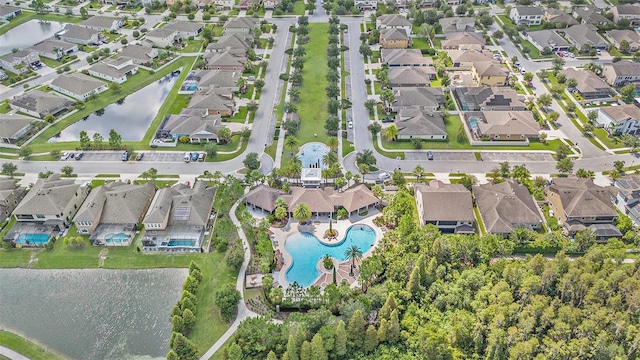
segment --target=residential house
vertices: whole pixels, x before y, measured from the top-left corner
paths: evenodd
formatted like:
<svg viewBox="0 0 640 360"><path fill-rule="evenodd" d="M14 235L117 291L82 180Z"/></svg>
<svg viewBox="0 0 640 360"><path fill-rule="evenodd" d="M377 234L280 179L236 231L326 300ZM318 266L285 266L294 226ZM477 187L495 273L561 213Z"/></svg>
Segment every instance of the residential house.
<svg viewBox="0 0 640 360"><path fill-rule="evenodd" d="M579 22L570 14L560 9L546 8L544 10L543 21L553 24L557 27L565 27L575 25Z"/></svg>
<svg viewBox="0 0 640 360"><path fill-rule="evenodd" d="M73 73L69 74L62 74L52 81L50 87L54 90L78 100L85 101L92 96L96 95L108 90L108 85L104 81L98 80L82 73Z"/></svg>
<svg viewBox="0 0 640 360"><path fill-rule="evenodd" d="M22 14L22 10L19 8L8 7L4 6L0 6L0 19L7 22L21 14Z"/></svg>
<svg viewBox="0 0 640 360"><path fill-rule="evenodd" d="M91 29L101 31L117 32L121 28L123 27L125 23L122 19L116 17L102 16L93 16L78 24L81 26Z"/></svg>
<svg viewBox="0 0 640 360"><path fill-rule="evenodd" d="M40 62L40 58L37 51L28 49L12 53L10 53L1 57L0 58L0 68L7 70L16 74L22 74L28 71L32 65L39 64Z"/></svg>
<svg viewBox="0 0 640 360"><path fill-rule="evenodd" d="M410 87L429 86L430 82L436 77L436 71L434 67L430 66L424 67L392 67L388 69L389 85L391 88L404 87Z"/></svg>
<svg viewBox="0 0 640 360"><path fill-rule="evenodd" d="M241 73L244 72L247 59L245 53L237 53L230 49L220 53L214 52L208 52L204 54L203 59L207 64L207 69L218 70L224 70L237 71Z"/></svg>
<svg viewBox="0 0 640 360"><path fill-rule="evenodd" d="M498 63L492 61L476 62L471 70L472 79L477 86L500 86L508 84L508 79L509 71Z"/></svg>
<svg viewBox="0 0 640 360"><path fill-rule="evenodd" d="M156 139L172 139L175 141L186 135L191 143L214 142L218 142L217 132L225 127L221 121L221 115L209 115L205 109L185 109L181 114L175 115L167 115L160 125L156 135Z"/></svg>
<svg viewBox="0 0 640 360"><path fill-rule="evenodd" d="M172 21L163 27L164 29L175 30L178 37L181 38L187 38L194 37L198 36L201 32L204 26L202 23L198 22L176 21Z"/></svg>
<svg viewBox="0 0 640 360"><path fill-rule="evenodd" d="M509 18L517 25L525 25L529 26L536 25L540 25L542 21L544 14L544 10L542 7L528 6L516 6L511 8L509 15Z"/></svg>
<svg viewBox="0 0 640 360"><path fill-rule="evenodd" d="M616 134L620 134L627 133L635 135L640 135L640 108L633 104L627 104L623 105L604 107L600 107L598 111L598 116L596 119L598 126L604 127L609 133Z"/></svg>
<svg viewBox="0 0 640 360"><path fill-rule="evenodd" d="M127 184L118 180L95 188L91 191L73 219L78 235L90 235L90 240L94 245L129 246L153 198L156 191L155 185L150 182L143 184Z"/></svg>
<svg viewBox="0 0 640 360"><path fill-rule="evenodd" d="M131 44L121 49L121 50L118 54L119 57L127 58L132 60L134 64L143 65L149 65L152 61L158 57L159 53L157 49L150 47L135 44Z"/></svg>
<svg viewBox="0 0 640 360"><path fill-rule="evenodd" d="M632 53L638 51L640 48L640 36L637 31L631 30L610 30L605 33L613 42L615 46L618 50L624 51ZM623 50L622 45L625 40L627 45L628 43L628 48Z"/></svg>
<svg viewBox="0 0 640 360"><path fill-rule="evenodd" d="M167 28L157 28L153 29L146 33L145 38L146 42L150 43L153 47L164 48L168 47L173 46L180 42L176 30Z"/></svg>
<svg viewBox="0 0 640 360"><path fill-rule="evenodd" d="M49 115L57 116L75 107L75 101L52 92L50 93L44 92L40 90L34 90L17 96L11 99L9 103L10 107L14 110L22 112L32 116L37 117L42 119Z"/></svg>
<svg viewBox="0 0 640 360"><path fill-rule="evenodd" d="M475 23L475 19L471 17L447 17L445 18L440 18L439 20L443 33L446 34L454 32L476 32Z"/></svg>
<svg viewBox="0 0 640 360"><path fill-rule="evenodd" d="M546 196L554 215L567 232L571 235L588 227L599 236L603 234L613 234L615 238L622 236L618 230L616 235L614 222L617 217L617 212L612 204L609 192L606 188L595 185L591 179L585 178L570 177L566 178L554 178L546 190Z"/></svg>
<svg viewBox="0 0 640 360"><path fill-rule="evenodd" d="M520 184L511 178L503 182L495 184L485 184L472 187L475 198L475 202L478 208L484 227L488 233L499 234L507 237L517 228L526 228L530 230L537 230L542 228L543 220L540 210L526 186Z"/></svg>
<svg viewBox="0 0 640 360"><path fill-rule="evenodd" d="M380 61L387 64L390 67L412 66L421 67L433 66L433 59L429 57L424 57L419 49L381 49L381 57Z"/></svg>
<svg viewBox="0 0 640 360"><path fill-rule="evenodd" d="M628 60L622 60L608 64L604 64L602 73L608 84L617 87L622 86L628 83L640 81L640 63L633 62Z"/></svg>
<svg viewBox="0 0 640 360"><path fill-rule="evenodd" d="M200 252L205 231L209 229L209 221L211 217L213 201L216 191L216 187L206 187L206 181L199 180L194 183L193 188L181 183L169 188L163 188L157 191L142 222L146 231L142 241L144 250L151 251L185 251Z"/></svg>
<svg viewBox="0 0 640 360"><path fill-rule="evenodd" d="M238 9L242 11L242 10L246 10L245 11L251 8L255 4L258 6L262 5L261 4L261 0L240 0L237 6Z"/></svg>
<svg viewBox="0 0 640 360"><path fill-rule="evenodd" d="M452 67L456 69L453 70L471 70L474 65L479 62L484 62L489 61L496 64L500 64L500 61L496 59L491 51L479 49L470 49L466 50L448 50L446 51L452 61Z"/></svg>
<svg viewBox="0 0 640 360"><path fill-rule="evenodd" d="M137 73L138 69L138 66L134 64L132 59L123 57L117 57L116 59L108 58L100 62L96 63L88 69L90 75L120 84L126 82L129 77Z"/></svg>
<svg viewBox="0 0 640 360"><path fill-rule="evenodd" d="M596 27L593 25L578 24L570 27L564 30L565 36L569 42L573 44L578 49L582 51L586 49L608 49L608 44L604 38L596 31Z"/></svg>
<svg viewBox="0 0 640 360"><path fill-rule="evenodd" d="M208 90L195 93L193 95L188 106L188 109L203 109L209 115L232 116L235 110L235 103L233 99L233 94L221 94L218 88L212 88Z"/></svg>
<svg viewBox="0 0 640 360"><path fill-rule="evenodd" d="M567 68L567 69L560 71L565 75L567 79L572 79L576 80L576 86L572 88L568 88L568 90L579 94L586 99L608 98L615 95L615 91L601 78L591 71L583 70L577 70L573 68Z"/></svg>
<svg viewBox="0 0 640 360"><path fill-rule="evenodd" d="M41 223L45 225L57 225L62 228L70 223L75 213L87 196L88 191L86 187L75 183L74 179L61 179L61 174L53 174L44 179L38 179L14 210L13 214L18 222L32 222Z"/></svg>
<svg viewBox="0 0 640 360"><path fill-rule="evenodd" d="M17 114L0 114L0 142L10 144L14 144L31 130L34 124L41 121L33 118Z"/></svg>
<svg viewBox="0 0 640 360"><path fill-rule="evenodd" d="M417 207L420 223L422 225L430 224L434 225L443 232L465 234L472 234L475 232L474 227L475 219L471 194L462 184L445 184L438 180L433 180L428 184L414 184Z"/></svg>
<svg viewBox="0 0 640 360"><path fill-rule="evenodd" d="M462 111L526 111L527 109L522 97L513 89L509 87L494 87L484 86L482 87L460 87L453 89L453 95Z"/></svg>
<svg viewBox="0 0 640 360"><path fill-rule="evenodd" d="M393 28L398 29L404 29L407 35L412 35L412 25L411 21L404 16L396 14L389 14L380 16L376 20L376 28L380 30Z"/></svg>
<svg viewBox="0 0 640 360"><path fill-rule="evenodd" d="M238 86L238 81L242 74L238 71L220 70L196 70L189 73L182 85L178 93L181 94L192 94L197 91L205 91L212 87L223 88L227 88L231 92L240 90Z"/></svg>
<svg viewBox="0 0 640 360"><path fill-rule="evenodd" d="M587 24L599 26L606 26L612 23L608 18L601 14L601 10L597 7L593 5L585 5L574 8L572 15L579 20L581 24Z"/></svg>
<svg viewBox="0 0 640 360"><path fill-rule="evenodd" d="M234 7L235 3L235 0L213 0L213 2L218 10L230 10Z"/></svg>
<svg viewBox="0 0 640 360"><path fill-rule="evenodd" d="M444 97L442 88L419 87L417 88L402 88L394 89L395 100L391 105L392 111L397 112L402 108L413 107L427 110L436 111L445 104Z"/></svg>
<svg viewBox="0 0 640 360"><path fill-rule="evenodd" d="M398 130L398 134L397 138L401 140L421 139L430 140L446 140L447 133L442 115L438 112L428 111L415 108L405 108L399 110L396 116L395 124Z"/></svg>
<svg viewBox="0 0 640 360"><path fill-rule="evenodd" d="M353 5L361 11L372 10L376 11L377 7L377 0L355 0Z"/></svg>
<svg viewBox="0 0 640 360"><path fill-rule="evenodd" d="M96 45L100 43L103 39L103 35L100 31L77 25L67 24L63 30L57 34L60 40L76 44L83 45Z"/></svg>
<svg viewBox="0 0 640 360"><path fill-rule="evenodd" d="M630 217L633 222L636 226L640 226L640 176L636 175L629 175L619 178L614 181L614 186L609 188L611 200L620 211L622 213Z"/></svg>
<svg viewBox="0 0 640 360"><path fill-rule="evenodd" d="M229 20L224 26L223 35L240 34L248 35L252 35L255 28L259 26L259 19L254 18L250 17L237 17Z"/></svg>
<svg viewBox="0 0 640 360"><path fill-rule="evenodd" d="M44 57L55 60L58 60L67 55L78 52L78 46L79 45L53 39L48 39L31 47L30 50L37 52L39 56Z"/></svg>
<svg viewBox="0 0 640 360"><path fill-rule="evenodd" d="M230 35L224 35L218 38L218 41L214 43L209 43L205 50L208 52L218 52L216 53L224 52L228 50L238 50L236 51L244 54L250 48L252 48L251 40L245 35L239 33L235 33Z"/></svg>
<svg viewBox="0 0 640 360"><path fill-rule="evenodd" d="M640 4L635 3L633 4L628 4L618 5L611 8L611 11L613 15L613 21L616 23L623 19L626 19L630 21L631 25L636 25L640 24Z"/></svg>
<svg viewBox="0 0 640 360"><path fill-rule="evenodd" d="M1 218L3 219L2 221L8 220L17 205L24 197L26 193L26 188L22 187L18 185L16 180L4 178L5 179L0 179L0 214L3 214Z"/></svg>
<svg viewBox="0 0 640 360"><path fill-rule="evenodd" d="M547 30L531 31L527 31L527 38L538 50L543 51L545 47L548 47L551 51L555 52L560 51L568 51L572 45L559 35L553 30Z"/></svg>
<svg viewBox="0 0 640 360"><path fill-rule="evenodd" d="M520 141L525 142L532 138L538 138L539 134L539 125L533 117L532 111L483 111L481 112L467 112L463 113L470 130L477 139L484 138L491 141Z"/></svg>
<svg viewBox="0 0 640 360"><path fill-rule="evenodd" d="M469 32L455 32L453 33L449 33L445 35L446 39L441 42L441 47L446 50L449 49L457 50L474 49L481 49L485 47L486 41L481 33Z"/></svg>
<svg viewBox="0 0 640 360"><path fill-rule="evenodd" d="M404 29L392 28L388 28L380 30L380 34L379 43L381 48L386 49L405 49L411 45L411 38L409 37Z"/></svg>
<svg viewBox="0 0 640 360"><path fill-rule="evenodd" d="M271 10L275 9L276 6L280 4L281 0L263 0L263 6L265 9L266 10Z"/></svg>

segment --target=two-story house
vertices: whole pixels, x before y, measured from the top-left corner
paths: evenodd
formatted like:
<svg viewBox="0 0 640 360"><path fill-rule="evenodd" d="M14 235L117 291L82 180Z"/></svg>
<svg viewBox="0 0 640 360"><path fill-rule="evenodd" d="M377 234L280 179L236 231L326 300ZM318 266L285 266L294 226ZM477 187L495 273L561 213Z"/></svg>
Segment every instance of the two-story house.
<svg viewBox="0 0 640 360"><path fill-rule="evenodd" d="M621 60L608 64L604 64L602 73L608 84L617 87L622 86L628 83L640 81L640 63L633 62L628 60Z"/></svg>
<svg viewBox="0 0 640 360"><path fill-rule="evenodd" d="M412 23L404 16L396 14L390 14L379 16L376 20L376 26L379 30L392 28L397 29L404 29L407 35L412 35Z"/></svg>
<svg viewBox="0 0 640 360"><path fill-rule="evenodd" d="M640 23L640 4L635 3L633 4L628 4L618 5L611 8L611 12L613 15L613 21L616 23L623 19L626 19L630 21L631 25L636 25Z"/></svg>
<svg viewBox="0 0 640 360"><path fill-rule="evenodd" d="M379 43L381 48L388 49L405 49L411 45L411 38L409 37L404 29L389 28L380 30L380 34Z"/></svg>
<svg viewBox="0 0 640 360"><path fill-rule="evenodd" d="M530 26L535 25L539 25L542 23L542 19L544 15L544 10L542 7L528 6L517 6L512 8L509 14L509 18L517 25L525 25Z"/></svg>
<svg viewBox="0 0 640 360"><path fill-rule="evenodd" d="M598 116L596 119L597 124L605 129L612 134L620 134L627 133L637 135L640 133L640 108L633 104L624 104L626 105L604 107L600 107L598 111Z"/></svg>
<svg viewBox="0 0 640 360"><path fill-rule="evenodd" d="M591 71L579 70L568 68L561 72L566 75L566 79L572 79L576 80L576 86L568 89L569 91L580 94L583 98L588 99L606 98L614 96L615 93L611 87L601 78Z"/></svg>
<svg viewBox="0 0 640 360"><path fill-rule="evenodd" d="M615 180L614 186L609 189L610 196L612 201L619 210L622 213L630 217L633 222L636 226L640 226L640 176L636 175L628 175Z"/></svg>
<svg viewBox="0 0 640 360"><path fill-rule="evenodd" d="M445 184L438 180L433 180L428 184L417 184L414 186L415 192L415 196L420 223L422 226L429 224L434 225L443 232L462 234L471 234L475 233L474 225L475 221L471 192L465 188L462 184Z"/></svg>
<svg viewBox="0 0 640 360"><path fill-rule="evenodd" d="M22 187L17 184L16 180L12 179L0 179L0 214L0 218L4 221L10 218L11 214L15 208L21 201L24 197L26 193L26 188Z"/></svg>

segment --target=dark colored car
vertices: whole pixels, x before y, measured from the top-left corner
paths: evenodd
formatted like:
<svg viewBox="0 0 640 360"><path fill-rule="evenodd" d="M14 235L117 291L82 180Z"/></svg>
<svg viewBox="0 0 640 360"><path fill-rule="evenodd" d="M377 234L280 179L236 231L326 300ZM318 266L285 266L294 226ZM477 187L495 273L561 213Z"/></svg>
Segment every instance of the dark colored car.
<svg viewBox="0 0 640 360"><path fill-rule="evenodd" d="M195 161L194 162L198 160L199 154L198 152L193 152L192 155L191 161Z"/></svg>
<svg viewBox="0 0 640 360"><path fill-rule="evenodd" d="M83 157L84 153L83 152L79 152L79 153L75 155L75 160L79 160Z"/></svg>
<svg viewBox="0 0 640 360"><path fill-rule="evenodd" d="M124 151L122 155L122 161L128 161L129 157L129 153L128 155L127 151Z"/></svg>
<svg viewBox="0 0 640 360"><path fill-rule="evenodd" d="M382 121L382 123L389 123L394 122L394 120L396 119L392 118L386 117L388 118L384 118L380 121Z"/></svg>
<svg viewBox="0 0 640 360"><path fill-rule="evenodd" d="M144 153L138 153L136 157L136 161L139 161L143 159L144 155Z"/></svg>
<svg viewBox="0 0 640 360"><path fill-rule="evenodd" d="M427 151L427 158L428 160L432 160L434 159L433 154L431 151Z"/></svg>

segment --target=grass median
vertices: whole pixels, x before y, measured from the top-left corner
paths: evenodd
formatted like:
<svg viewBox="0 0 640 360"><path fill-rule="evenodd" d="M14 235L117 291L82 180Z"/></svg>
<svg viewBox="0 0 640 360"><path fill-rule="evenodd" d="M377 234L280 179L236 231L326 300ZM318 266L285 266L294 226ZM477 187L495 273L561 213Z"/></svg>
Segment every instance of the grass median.
<svg viewBox="0 0 640 360"><path fill-rule="evenodd" d="M0 330L0 345L1 345L15 351L31 360L62 360L63 358L56 355L42 347L16 334L4 330Z"/></svg>

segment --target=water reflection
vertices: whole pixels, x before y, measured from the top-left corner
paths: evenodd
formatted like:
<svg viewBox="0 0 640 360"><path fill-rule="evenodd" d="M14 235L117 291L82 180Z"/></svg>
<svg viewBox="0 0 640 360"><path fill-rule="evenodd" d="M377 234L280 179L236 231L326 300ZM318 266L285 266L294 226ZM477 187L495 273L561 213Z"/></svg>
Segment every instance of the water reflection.
<svg viewBox="0 0 640 360"><path fill-rule="evenodd" d="M187 269L107 270L46 270L0 269L0 327L26 336L62 355L66 359L107 359L164 358L168 350L167 342L171 334L171 327L168 319L172 307L180 296L182 282L187 274Z"/></svg>
<svg viewBox="0 0 640 360"><path fill-rule="evenodd" d="M98 110L87 118L66 128L57 136L50 138L48 142L78 141L80 131L85 130L90 138L95 133L100 133L103 137L107 137L111 129L115 129L122 137L123 141L141 141L152 121L174 84L177 78L170 75L159 80L130 95L121 101L110 105L105 108Z"/></svg>
<svg viewBox="0 0 640 360"><path fill-rule="evenodd" d="M11 50L15 48L22 49L32 46L46 39L53 37L56 33L64 28L65 23L56 22L46 23L39 23L38 20L32 20L20 25L4 34L0 36L0 56L11 52Z"/></svg>

